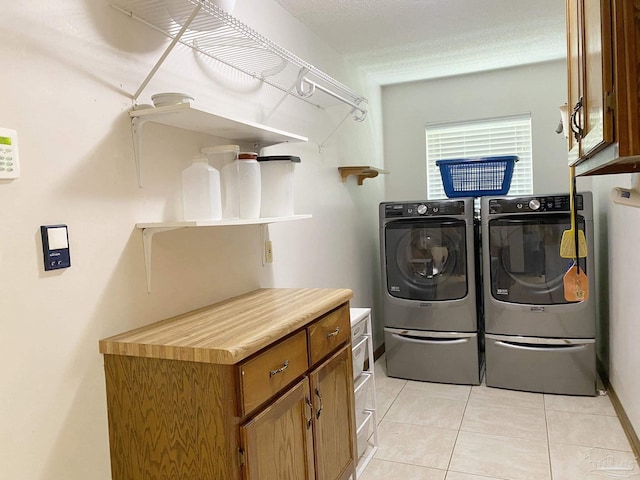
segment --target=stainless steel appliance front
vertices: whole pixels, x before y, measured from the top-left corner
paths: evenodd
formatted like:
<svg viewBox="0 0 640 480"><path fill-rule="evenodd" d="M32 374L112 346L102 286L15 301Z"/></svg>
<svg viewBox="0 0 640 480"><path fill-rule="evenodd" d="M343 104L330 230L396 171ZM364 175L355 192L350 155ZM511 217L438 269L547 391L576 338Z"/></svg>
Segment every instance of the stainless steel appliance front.
<svg viewBox="0 0 640 480"><path fill-rule="evenodd" d="M479 384L480 354L478 343L477 284L478 265L477 244L475 235L473 198L450 200L405 202L387 202L380 204L380 235L382 268L383 306L387 368L389 375L419 380L450 383Z"/></svg>
<svg viewBox="0 0 640 480"><path fill-rule="evenodd" d="M591 193L586 192L579 195L577 204L580 215L578 225L585 233L589 248L588 257L579 260L588 277L590 294L587 300L580 302L570 302L564 299L563 276L574 260L560 257L560 245L563 232L570 229L569 195L550 195L546 196L483 198L481 205L483 252L483 281L486 339L486 385L515 389L562 394L595 395L595 282L592 203ZM576 347L577 338L583 341Z"/></svg>

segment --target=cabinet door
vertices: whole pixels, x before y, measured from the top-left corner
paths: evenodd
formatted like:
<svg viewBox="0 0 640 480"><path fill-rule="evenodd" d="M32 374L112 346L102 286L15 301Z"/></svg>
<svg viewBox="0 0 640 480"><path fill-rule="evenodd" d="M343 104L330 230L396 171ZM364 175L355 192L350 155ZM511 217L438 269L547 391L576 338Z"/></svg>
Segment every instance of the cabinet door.
<svg viewBox="0 0 640 480"><path fill-rule="evenodd" d="M584 29L582 54L584 63L583 102L584 115L582 116L583 126L580 154L581 158L587 158L603 147L613 142L613 110L607 107L607 103L613 101L613 75L611 21L610 0L583 0L583 20Z"/></svg>
<svg viewBox="0 0 640 480"><path fill-rule="evenodd" d="M245 454L244 479L249 480L314 480L314 472L312 420L313 413L308 378L306 377L281 396L278 400L240 428L241 440Z"/></svg>
<svg viewBox="0 0 640 480"><path fill-rule="evenodd" d="M348 478L354 471L355 459L355 430L353 380L353 371L351 353L351 345L348 344L313 371L310 376L314 407L314 418L313 423L315 451L316 480L335 480Z"/></svg>
<svg viewBox="0 0 640 480"><path fill-rule="evenodd" d="M581 55L579 50L581 47L582 28L580 20L581 16L581 0L567 0L566 8L567 28L568 35L567 48L568 86L568 104L569 114L578 116L575 120L578 125L583 125L581 117L582 111L576 108L580 100L582 88L581 84L584 74L582 68ZM572 126L568 137L570 156L577 160L579 156L578 145L579 140L575 137Z"/></svg>
<svg viewBox="0 0 640 480"><path fill-rule="evenodd" d="M640 154L640 85L638 81L640 74L640 2L633 2L626 0L612 0L611 15L613 19L612 34L615 38L614 47L614 90L616 95L615 128L615 140L618 144L620 157L634 156ZM619 169L619 173L635 171L635 167L629 164L630 169Z"/></svg>

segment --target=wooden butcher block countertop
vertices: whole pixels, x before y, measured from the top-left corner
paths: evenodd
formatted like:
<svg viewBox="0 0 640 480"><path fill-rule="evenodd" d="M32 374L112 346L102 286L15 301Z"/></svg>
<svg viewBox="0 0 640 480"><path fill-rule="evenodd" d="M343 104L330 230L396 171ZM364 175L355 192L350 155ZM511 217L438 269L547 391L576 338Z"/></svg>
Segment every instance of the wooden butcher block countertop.
<svg viewBox="0 0 640 480"><path fill-rule="evenodd" d="M273 288L257 290L184 314L102 340L99 344L100 353L109 354L222 364L236 364L277 340L299 329L328 312L350 300L354 294L348 289Z"/></svg>

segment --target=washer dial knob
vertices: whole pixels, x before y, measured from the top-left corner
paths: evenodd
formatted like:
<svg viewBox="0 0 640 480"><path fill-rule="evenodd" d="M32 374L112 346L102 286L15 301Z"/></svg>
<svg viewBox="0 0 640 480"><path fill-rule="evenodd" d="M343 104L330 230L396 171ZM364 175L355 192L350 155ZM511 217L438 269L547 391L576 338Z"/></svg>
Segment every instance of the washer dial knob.
<svg viewBox="0 0 640 480"><path fill-rule="evenodd" d="M539 200L537 199L531 199L529 203L529 208L532 210L537 210L540 208L541 204Z"/></svg>
<svg viewBox="0 0 640 480"><path fill-rule="evenodd" d="M426 214L428 209L426 205L422 204L420 204L419 206L418 204L417 210L418 214L422 215Z"/></svg>

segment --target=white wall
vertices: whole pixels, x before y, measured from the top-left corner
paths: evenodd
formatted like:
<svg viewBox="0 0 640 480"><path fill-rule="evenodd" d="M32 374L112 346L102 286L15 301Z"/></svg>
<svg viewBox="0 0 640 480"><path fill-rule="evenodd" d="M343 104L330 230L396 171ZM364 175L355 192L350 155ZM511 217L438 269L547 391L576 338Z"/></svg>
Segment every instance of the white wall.
<svg viewBox="0 0 640 480"><path fill-rule="evenodd" d="M311 142L272 147L266 152L299 155L303 162L296 167L296 213L312 213L313 219L272 225L268 232L274 243L274 264L262 267L260 227L243 227L177 230L155 236L153 248L152 294L147 294L141 235L134 223L182 219L179 173L201 147L230 141L153 124L145 125L143 160L144 187L138 189L128 113L132 95L162 52L168 40L110 7L108 0L35 0L27 2L4 2L0 50L2 60L0 125L18 130L23 174L19 180L0 182L0 318L3 324L0 339L0 468L2 478L37 480L52 479L110 479L104 376L98 339L264 286L345 287L354 289L353 306L373 306L377 301L378 281L376 205L382 198L384 181L368 180L359 188L353 178L342 185L336 166L351 164L381 164L379 92L343 65L343 61L272 0L238 0L234 15L266 36L372 99L369 118L365 123L346 122L321 151L317 148L346 113L345 106L323 111L289 98L273 116L265 117L281 93L177 47L139 100L147 104L153 92L183 91L195 96L197 106L308 136ZM59 223L69 225L72 267L63 271L43 272L39 226Z"/></svg>
<svg viewBox="0 0 640 480"><path fill-rule="evenodd" d="M600 359L609 379L634 429L636 435L640 434L640 384L638 380L638 372L640 368L640 350L637 343L640 338L640 299L638 293L638 284L640 280L640 254L637 239L640 234L640 209L612 203L609 197L610 191L613 187L631 188L633 181L632 175L607 175L594 178L594 197L601 204L600 235L602 243L609 242L598 263L598 278L602 281L599 292L606 300L601 306L601 332Z"/></svg>
<svg viewBox="0 0 640 480"><path fill-rule="evenodd" d="M463 121L525 113L530 112L532 120L533 176L534 194L568 192L569 184L566 156L566 139L554 132L560 119L559 106L566 102L566 65L564 61L546 63L420 82L383 87L384 150L386 167L391 171L386 183L386 196L388 200L405 200L426 198L426 166L425 123L436 122ZM588 188L589 183L581 182L577 188Z"/></svg>

